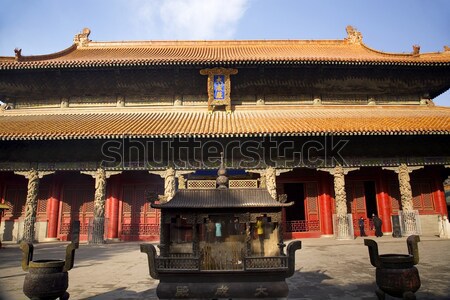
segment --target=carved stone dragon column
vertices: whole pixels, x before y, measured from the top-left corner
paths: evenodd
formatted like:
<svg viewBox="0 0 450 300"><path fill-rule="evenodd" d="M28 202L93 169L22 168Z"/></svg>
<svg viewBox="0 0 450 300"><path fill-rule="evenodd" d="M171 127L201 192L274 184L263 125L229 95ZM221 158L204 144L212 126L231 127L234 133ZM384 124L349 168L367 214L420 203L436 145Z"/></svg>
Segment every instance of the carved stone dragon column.
<svg viewBox="0 0 450 300"><path fill-rule="evenodd" d="M169 201L174 197L176 189L176 183L175 179L176 175L176 170L171 167L170 166L167 170L163 171L149 171L150 174L155 174L160 176L165 179L164 180L164 195L160 195L159 198L161 202L165 202Z"/></svg>
<svg viewBox="0 0 450 300"><path fill-rule="evenodd" d="M329 173L334 176L335 207L336 215L336 221L334 231L337 239L353 239L351 224L352 224L352 219L351 214L347 214L347 199L345 187L345 175L349 172L354 170L358 170L360 168L345 168L339 165L334 168L321 168L317 170L329 172Z"/></svg>
<svg viewBox="0 0 450 300"><path fill-rule="evenodd" d="M410 173L418 169L423 168L423 166L409 166L403 163L396 167L383 167L383 169L392 170L398 174L399 186L401 200L403 224L403 234L406 235L418 234L418 230L417 226L416 217L414 212L412 191L410 181Z"/></svg>
<svg viewBox="0 0 450 300"><path fill-rule="evenodd" d="M337 238L340 239L350 238L349 222L347 214L347 200L345 186L345 177L344 168L341 166L336 166L334 172L334 179L335 201L336 206L337 230Z"/></svg>
<svg viewBox="0 0 450 300"><path fill-rule="evenodd" d="M104 234L105 214L106 192L106 173L103 168L99 168L96 172L95 179L95 188L94 211L94 217L93 230L92 243L96 244L100 244L104 243Z"/></svg>
<svg viewBox="0 0 450 300"><path fill-rule="evenodd" d="M272 167L270 167L266 169L265 174L266 183L266 187L269 193L273 199L277 199L276 180L276 169Z"/></svg>
<svg viewBox="0 0 450 300"><path fill-rule="evenodd" d="M255 169L246 170L246 172L252 173L256 173L260 174L260 180L259 178L260 183L259 187L262 188L266 188L273 199L278 200L276 181L276 177L283 173L292 171L292 169L278 169L271 167L269 167L265 169L261 169L253 170Z"/></svg>
<svg viewBox="0 0 450 300"><path fill-rule="evenodd" d="M416 217L414 212L412 191L410 181L410 174L416 167L411 168L405 164L401 164L398 168L398 175L400 192L404 226L404 234L408 236L413 234L417 234L418 232Z"/></svg>
<svg viewBox="0 0 450 300"><path fill-rule="evenodd" d="M106 182L109 177L113 175L121 173L120 171L106 171L101 167L94 171L82 171L81 174L91 175L95 180L94 208L94 217L93 224L92 239L88 242L95 244L104 244L105 220L105 215L106 193Z"/></svg>
<svg viewBox="0 0 450 300"><path fill-rule="evenodd" d="M405 212L412 212L413 210L412 191L410 183L410 178L409 173L413 171L411 170L410 170L406 164L401 164L398 168L397 174L398 173L399 184L401 199L402 210Z"/></svg>
<svg viewBox="0 0 450 300"><path fill-rule="evenodd" d="M34 240L35 226L37 207L39 188L39 183L41 178L46 175L54 173L55 172L48 172L38 171L34 169L24 172L15 172L15 174L25 176L28 180L28 184L27 191L25 216L24 225L24 232L22 240L28 243L33 243Z"/></svg>

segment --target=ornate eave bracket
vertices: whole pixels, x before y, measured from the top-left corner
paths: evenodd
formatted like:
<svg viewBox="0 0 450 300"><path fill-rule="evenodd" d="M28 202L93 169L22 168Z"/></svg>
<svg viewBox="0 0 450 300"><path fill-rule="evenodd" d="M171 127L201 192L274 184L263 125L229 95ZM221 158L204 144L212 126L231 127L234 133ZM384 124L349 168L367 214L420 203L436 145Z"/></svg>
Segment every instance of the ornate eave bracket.
<svg viewBox="0 0 450 300"><path fill-rule="evenodd" d="M27 179L29 179L33 177L34 176L34 172L37 172L37 175L39 179L42 179L44 176L49 175L55 173L55 171L39 171L32 170L28 171L15 171L14 174L23 176Z"/></svg>
<svg viewBox="0 0 450 300"><path fill-rule="evenodd" d="M358 167L350 168L352 167L342 167L338 166L334 168L317 168L318 171L322 171L327 172L331 175L334 175L338 173L342 173L343 175L347 175L349 172L359 170L361 169Z"/></svg>
<svg viewBox="0 0 450 300"><path fill-rule="evenodd" d="M201 75L208 75L207 87L208 93L208 110L211 114L216 106L225 106L227 113L231 113L231 81L230 76L238 73L238 69L224 68L213 68L211 69L201 69L200 72Z"/></svg>
<svg viewBox="0 0 450 300"><path fill-rule="evenodd" d="M402 168L409 173L411 173L416 170L418 170L424 168L424 166L409 166L405 164L403 164L397 167L382 167L383 170L388 170L393 171L398 174L402 171Z"/></svg>
<svg viewBox="0 0 450 300"><path fill-rule="evenodd" d="M92 176L94 179L98 177L98 174L99 170L95 170L97 171L80 171L81 174ZM106 179L114 175L117 175L122 173L122 171L105 171L105 177Z"/></svg>

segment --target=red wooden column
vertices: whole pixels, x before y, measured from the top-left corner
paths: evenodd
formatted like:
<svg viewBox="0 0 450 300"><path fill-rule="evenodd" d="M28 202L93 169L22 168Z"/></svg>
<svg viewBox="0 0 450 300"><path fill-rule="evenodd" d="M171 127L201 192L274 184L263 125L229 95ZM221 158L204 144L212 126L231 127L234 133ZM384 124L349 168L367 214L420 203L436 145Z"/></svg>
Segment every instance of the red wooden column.
<svg viewBox="0 0 450 300"><path fill-rule="evenodd" d="M322 235L326 235L333 236L332 211L332 207L331 205L332 201L331 194L331 190L333 189L330 178L328 178L328 174L324 172L320 172L319 197L319 205L320 215L321 229Z"/></svg>
<svg viewBox="0 0 450 300"><path fill-rule="evenodd" d="M50 196L48 200L48 220L47 239L57 239L58 223L59 216L60 200L60 195L61 187L59 182L55 178L52 182L50 189Z"/></svg>
<svg viewBox="0 0 450 300"><path fill-rule="evenodd" d="M384 171L381 168L378 173L378 177L376 183L376 188L377 192L376 197L378 205L378 214L382 221L382 232L391 233L392 231L391 213L392 209L391 200L388 191L388 185L385 179L386 176L382 176Z"/></svg>
<svg viewBox="0 0 450 300"><path fill-rule="evenodd" d="M119 182L120 184L119 177L115 176L109 180L108 188L107 209L107 216L109 221L108 225L107 236L108 239L118 239L118 234L119 212L120 212L119 207L119 195L120 189Z"/></svg>
<svg viewBox="0 0 450 300"><path fill-rule="evenodd" d="M434 179L435 184L434 195L436 211L437 212L442 216L447 216L448 214L447 205L443 188L443 183L439 177L435 176L435 181Z"/></svg>

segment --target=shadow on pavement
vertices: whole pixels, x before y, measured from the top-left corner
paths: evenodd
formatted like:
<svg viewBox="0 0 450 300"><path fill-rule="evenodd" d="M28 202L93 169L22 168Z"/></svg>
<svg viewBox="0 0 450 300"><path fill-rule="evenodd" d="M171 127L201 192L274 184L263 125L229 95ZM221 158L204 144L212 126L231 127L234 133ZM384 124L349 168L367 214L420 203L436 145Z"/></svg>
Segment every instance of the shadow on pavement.
<svg viewBox="0 0 450 300"><path fill-rule="evenodd" d="M83 299L88 300L109 300L113 299L117 300L124 299L122 300L128 299L126 300L133 299L158 299L156 296L156 289L151 289L141 292L137 292L130 290L125 289L127 288L119 288L114 290L94 296L86 298Z"/></svg>

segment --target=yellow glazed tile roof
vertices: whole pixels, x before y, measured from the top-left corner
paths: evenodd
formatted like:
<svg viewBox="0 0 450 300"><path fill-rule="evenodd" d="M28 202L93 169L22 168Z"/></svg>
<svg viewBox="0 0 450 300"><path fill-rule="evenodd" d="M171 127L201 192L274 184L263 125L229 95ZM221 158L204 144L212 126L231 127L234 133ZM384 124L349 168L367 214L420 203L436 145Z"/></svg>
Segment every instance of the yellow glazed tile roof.
<svg viewBox="0 0 450 300"><path fill-rule="evenodd" d="M361 34L350 27L351 31L347 28L348 37L342 40L255 40L203 41L143 41L121 42L95 42L88 39L89 30L77 35L72 46L60 52L47 55L35 56L22 56L20 51L16 51L16 57L0 57L0 70L9 69L73 68L150 66L171 65L186 65L269 64L317 64L321 63L342 64L381 64L404 65L450 65L450 47L444 47L444 52L423 53L419 50L415 53L389 53L375 50L370 48L363 43Z"/></svg>
<svg viewBox="0 0 450 300"><path fill-rule="evenodd" d="M119 138L125 137L146 138L191 137L207 137L284 136L349 135L400 135L423 134L450 134L450 108L444 107L403 106L364 106L296 107L292 106L266 107L236 108L231 115L219 110L210 115L205 108L139 109L110 109L106 112L98 110L61 109L61 113L51 112L45 113L38 110L31 112L7 111L0 115L0 140L41 140Z"/></svg>

